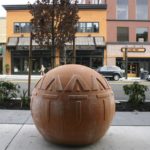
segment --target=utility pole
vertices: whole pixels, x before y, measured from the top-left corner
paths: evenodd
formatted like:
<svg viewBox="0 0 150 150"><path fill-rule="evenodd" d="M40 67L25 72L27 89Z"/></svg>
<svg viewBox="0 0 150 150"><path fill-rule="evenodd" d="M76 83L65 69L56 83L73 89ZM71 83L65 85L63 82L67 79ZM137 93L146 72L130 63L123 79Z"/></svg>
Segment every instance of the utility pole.
<svg viewBox="0 0 150 150"><path fill-rule="evenodd" d="M30 40L29 53L29 66L28 79L28 96L30 99L30 91L31 87L30 89L31 85L31 81L32 67L32 30L30 33Z"/></svg>
<svg viewBox="0 0 150 150"><path fill-rule="evenodd" d="M128 48L126 46L125 51L125 79L129 78L128 77Z"/></svg>

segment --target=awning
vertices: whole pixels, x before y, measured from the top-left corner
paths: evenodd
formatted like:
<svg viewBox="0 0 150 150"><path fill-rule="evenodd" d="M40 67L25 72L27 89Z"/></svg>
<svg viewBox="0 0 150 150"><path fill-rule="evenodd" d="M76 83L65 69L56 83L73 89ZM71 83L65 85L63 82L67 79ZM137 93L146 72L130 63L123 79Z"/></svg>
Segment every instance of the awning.
<svg viewBox="0 0 150 150"><path fill-rule="evenodd" d="M30 44L30 38L28 37L19 37L18 47L19 46L29 46ZM38 46L38 43L35 42L35 40L32 40L32 45L34 46Z"/></svg>
<svg viewBox="0 0 150 150"><path fill-rule="evenodd" d="M95 43L97 47L105 46L106 44L104 40L104 37L94 37L95 39Z"/></svg>
<svg viewBox="0 0 150 150"><path fill-rule="evenodd" d="M18 40L18 38L16 37L10 37L8 38L7 47L13 47L17 46Z"/></svg>
<svg viewBox="0 0 150 150"><path fill-rule="evenodd" d="M104 37L101 36L97 37L93 37L89 36L91 37L76 37L75 40L76 50L95 50L96 47L104 47L105 45ZM13 47L17 46L18 49L28 49L28 48L30 45L30 37L10 37L8 40L7 46L9 47ZM32 43L33 49L40 49L40 48L39 44L34 41L36 40L33 40ZM65 45L67 50L71 50L72 48L73 42L67 42Z"/></svg>
<svg viewBox="0 0 150 150"><path fill-rule="evenodd" d="M93 37L76 37L75 40L75 45L78 46L94 46L95 45L93 39ZM66 45L70 46L68 45L73 45L73 44L71 41L70 43L68 42L67 41Z"/></svg>
<svg viewBox="0 0 150 150"><path fill-rule="evenodd" d="M75 40L76 50L94 50L96 46L97 47L104 47L105 45L104 37L76 37ZM66 48L67 50L72 49L73 42L72 44L72 42L68 43L70 42L66 43Z"/></svg>

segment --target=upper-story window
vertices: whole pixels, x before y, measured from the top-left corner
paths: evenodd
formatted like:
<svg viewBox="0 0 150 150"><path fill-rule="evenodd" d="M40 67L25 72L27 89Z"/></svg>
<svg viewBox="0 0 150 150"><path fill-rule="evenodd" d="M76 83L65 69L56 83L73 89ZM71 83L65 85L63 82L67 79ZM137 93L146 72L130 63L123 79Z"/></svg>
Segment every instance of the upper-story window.
<svg viewBox="0 0 150 150"><path fill-rule="evenodd" d="M148 28L137 28L136 31L136 41L139 42L147 42L148 40Z"/></svg>
<svg viewBox="0 0 150 150"><path fill-rule="evenodd" d="M77 32L99 32L99 23L97 22L79 22L77 25Z"/></svg>
<svg viewBox="0 0 150 150"><path fill-rule="evenodd" d="M125 20L128 19L128 0L117 0L117 7L116 5L117 8L116 9L117 19Z"/></svg>
<svg viewBox="0 0 150 150"><path fill-rule="evenodd" d="M30 23L28 22L15 22L14 25L14 33L29 33L30 31Z"/></svg>
<svg viewBox="0 0 150 150"><path fill-rule="evenodd" d="M117 27L117 41L120 42L125 42L129 41L129 28L127 27Z"/></svg>
<svg viewBox="0 0 150 150"><path fill-rule="evenodd" d="M141 20L147 20L148 18L148 0L136 0L136 19Z"/></svg>

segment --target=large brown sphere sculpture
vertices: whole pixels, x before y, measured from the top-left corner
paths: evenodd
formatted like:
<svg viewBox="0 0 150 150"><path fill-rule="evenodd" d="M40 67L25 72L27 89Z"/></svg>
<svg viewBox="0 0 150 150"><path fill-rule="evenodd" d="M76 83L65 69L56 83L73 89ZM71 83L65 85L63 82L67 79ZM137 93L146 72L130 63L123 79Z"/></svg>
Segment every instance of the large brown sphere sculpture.
<svg viewBox="0 0 150 150"><path fill-rule="evenodd" d="M80 65L75 65L64 65L56 68L50 71L39 80L34 89L32 93L31 108L32 116L35 124L40 133L47 139L50 141L61 144L74 145L84 145L93 143L102 137L106 132L109 127L115 112L115 105L114 96L111 88L105 78L94 70L84 66Z"/></svg>

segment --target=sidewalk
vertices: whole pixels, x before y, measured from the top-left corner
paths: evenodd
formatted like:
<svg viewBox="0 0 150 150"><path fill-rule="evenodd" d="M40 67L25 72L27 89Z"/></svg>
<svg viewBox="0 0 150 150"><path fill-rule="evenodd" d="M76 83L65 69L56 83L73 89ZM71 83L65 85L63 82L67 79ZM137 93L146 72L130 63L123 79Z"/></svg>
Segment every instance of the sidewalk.
<svg viewBox="0 0 150 150"><path fill-rule="evenodd" d="M95 144L84 147L67 147L53 144L46 141L43 138L39 133L35 127L33 123L30 111L16 110L0 110L0 150L149 150L150 148L150 141L149 143L150 135L150 112L116 112L116 115L112 123L110 128L104 137L96 143Z"/></svg>
<svg viewBox="0 0 150 150"><path fill-rule="evenodd" d="M13 80L17 79L18 81L18 79L21 80L27 80L28 79L28 75L0 75L0 80L3 80L1 79L6 80ZM140 77L128 77L128 79L125 79L124 77L119 80L120 81L124 81L129 82L127 81L131 82L138 81L138 82L145 81L147 80L141 80ZM36 80L40 79L42 76L40 75L31 75L31 79ZM115 80L114 82L116 82Z"/></svg>
<svg viewBox="0 0 150 150"><path fill-rule="evenodd" d="M0 75L0 80L28 80L28 75ZM33 80L38 80L43 76L39 75L32 75L31 78Z"/></svg>

